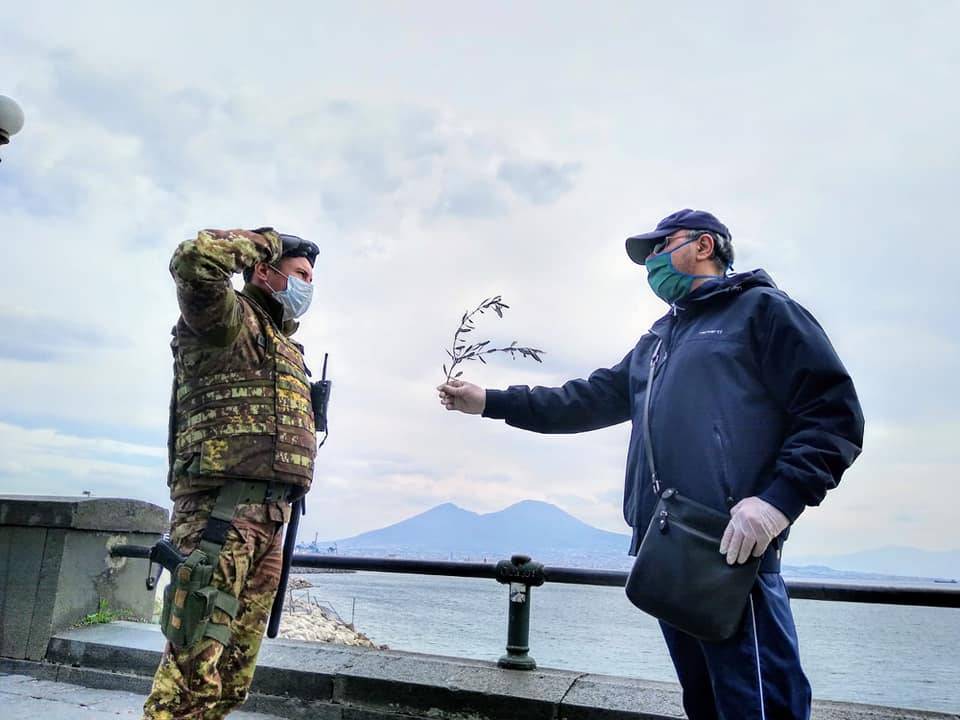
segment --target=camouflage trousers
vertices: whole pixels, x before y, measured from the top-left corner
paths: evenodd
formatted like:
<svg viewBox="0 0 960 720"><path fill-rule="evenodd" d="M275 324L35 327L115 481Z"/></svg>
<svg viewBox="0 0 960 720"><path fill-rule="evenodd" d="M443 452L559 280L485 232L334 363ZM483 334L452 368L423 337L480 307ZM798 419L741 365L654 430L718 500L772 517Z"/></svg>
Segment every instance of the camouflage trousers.
<svg viewBox="0 0 960 720"><path fill-rule="evenodd" d="M168 643L153 681L152 690L144 705L144 720L214 720L222 718L245 701L252 681L257 657L279 581L282 562L281 528L290 511L285 505L269 504L265 505L240 505L220 555L213 579L214 586L232 593L239 601L239 609L234 620L218 609L214 611L213 622L229 625L230 643L226 646L211 638L205 638L189 648L176 649ZM171 540L185 554L196 548L215 500L212 494L183 496L175 501Z"/></svg>

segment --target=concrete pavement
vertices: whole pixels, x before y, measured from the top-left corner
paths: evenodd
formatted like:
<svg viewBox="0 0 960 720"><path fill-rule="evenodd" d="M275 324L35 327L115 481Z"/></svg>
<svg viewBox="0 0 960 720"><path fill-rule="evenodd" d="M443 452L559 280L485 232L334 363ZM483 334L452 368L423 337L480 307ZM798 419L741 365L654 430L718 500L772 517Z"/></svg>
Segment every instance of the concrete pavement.
<svg viewBox="0 0 960 720"><path fill-rule="evenodd" d="M35 718L47 720L105 720L109 718L140 718L145 697L139 694L125 691L92 689L70 684L36 679L28 676L0 674L0 704L3 719L20 718L24 720ZM238 711L230 715L231 720L280 720L277 716Z"/></svg>

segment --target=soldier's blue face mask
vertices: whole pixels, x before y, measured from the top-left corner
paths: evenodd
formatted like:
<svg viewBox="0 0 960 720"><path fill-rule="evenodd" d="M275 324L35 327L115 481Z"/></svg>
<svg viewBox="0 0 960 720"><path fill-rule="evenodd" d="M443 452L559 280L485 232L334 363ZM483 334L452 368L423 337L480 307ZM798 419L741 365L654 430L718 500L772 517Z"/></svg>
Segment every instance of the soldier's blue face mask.
<svg viewBox="0 0 960 720"><path fill-rule="evenodd" d="M273 291L273 297L284 307L284 320L299 318L305 313L311 304L313 293L313 285L293 275L288 275L271 265L268 267L287 279L286 289L279 291Z"/></svg>
<svg viewBox="0 0 960 720"><path fill-rule="evenodd" d="M645 264L648 274L648 283L656 295L669 304L674 303L689 293L694 280L702 278L716 279L714 275L695 275L682 272L675 267L672 260L672 254L698 239L700 234L693 234L688 239L669 252L661 252L669 244L670 240L666 239L654 246L654 254L645 260Z"/></svg>

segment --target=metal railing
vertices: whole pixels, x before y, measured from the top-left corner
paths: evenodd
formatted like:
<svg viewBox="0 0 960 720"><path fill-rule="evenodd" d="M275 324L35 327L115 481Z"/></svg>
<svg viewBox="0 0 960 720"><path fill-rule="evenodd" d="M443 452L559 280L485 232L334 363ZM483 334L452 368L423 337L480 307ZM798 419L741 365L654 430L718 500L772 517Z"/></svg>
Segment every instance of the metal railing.
<svg viewBox="0 0 960 720"><path fill-rule="evenodd" d="M508 622L506 654L498 660L500 667L512 669L536 669L536 663L529 653L529 636L531 589L549 583L620 587L625 586L628 572L546 566L524 555L516 555L495 564L489 563L456 562L337 556L306 553L293 554L292 567L319 569L332 569L490 579L509 586ZM868 585L791 579L786 584L791 599L867 603L948 608L960 608L960 584L945 583L943 587ZM110 552L116 557L148 558L150 547L118 544Z"/></svg>

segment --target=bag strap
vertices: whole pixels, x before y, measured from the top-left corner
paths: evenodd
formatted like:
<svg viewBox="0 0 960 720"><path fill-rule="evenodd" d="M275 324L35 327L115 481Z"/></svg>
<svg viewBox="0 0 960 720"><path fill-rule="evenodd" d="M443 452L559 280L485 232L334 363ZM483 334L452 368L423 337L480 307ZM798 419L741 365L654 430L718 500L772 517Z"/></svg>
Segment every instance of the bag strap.
<svg viewBox="0 0 960 720"><path fill-rule="evenodd" d="M655 466L649 425L650 401L655 370L663 340L659 338L651 357L645 394L643 428L643 434L648 466L651 474L652 489L655 495L659 497L661 488Z"/></svg>

